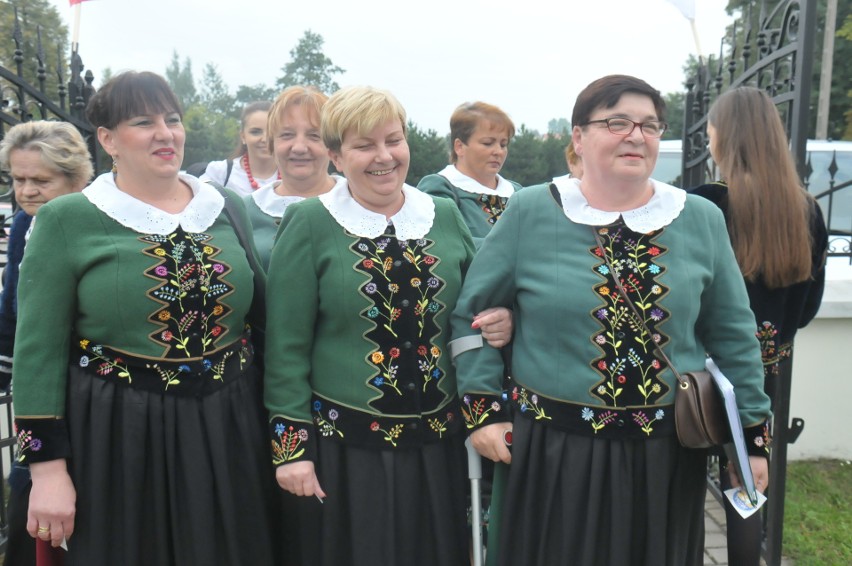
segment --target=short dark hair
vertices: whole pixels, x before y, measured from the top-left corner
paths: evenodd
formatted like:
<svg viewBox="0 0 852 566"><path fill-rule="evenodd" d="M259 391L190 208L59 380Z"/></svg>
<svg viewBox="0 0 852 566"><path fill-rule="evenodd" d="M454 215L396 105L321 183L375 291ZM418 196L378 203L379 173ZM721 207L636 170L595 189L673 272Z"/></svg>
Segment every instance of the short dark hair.
<svg viewBox="0 0 852 566"><path fill-rule="evenodd" d="M88 104L86 114L90 123L96 127L104 127L112 130L122 121L135 116L152 113L177 113L182 117L183 111L177 98L165 79L156 73L145 71L141 72L127 71L115 76L108 81L93 95Z"/></svg>
<svg viewBox="0 0 852 566"><path fill-rule="evenodd" d="M594 81L584 88L578 96L574 106L571 122L573 126L583 126L588 123L593 112L599 108L613 108L625 93L632 93L647 96L651 99L654 105L658 120L665 121L665 103L659 91L655 89L643 80L627 75L608 75Z"/></svg>

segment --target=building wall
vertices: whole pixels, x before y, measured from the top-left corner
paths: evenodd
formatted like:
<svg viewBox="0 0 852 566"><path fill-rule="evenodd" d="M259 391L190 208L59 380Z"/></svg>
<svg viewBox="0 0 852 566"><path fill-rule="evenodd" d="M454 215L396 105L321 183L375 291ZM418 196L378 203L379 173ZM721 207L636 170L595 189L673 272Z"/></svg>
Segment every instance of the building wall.
<svg viewBox="0 0 852 566"><path fill-rule="evenodd" d="M852 410L852 363L852 266L834 266L830 263L823 302L815 320L808 326L798 332L794 346L793 374L790 416L805 419L804 429L795 444L788 445L788 460L826 458L852 460L852 431L848 417Z"/></svg>

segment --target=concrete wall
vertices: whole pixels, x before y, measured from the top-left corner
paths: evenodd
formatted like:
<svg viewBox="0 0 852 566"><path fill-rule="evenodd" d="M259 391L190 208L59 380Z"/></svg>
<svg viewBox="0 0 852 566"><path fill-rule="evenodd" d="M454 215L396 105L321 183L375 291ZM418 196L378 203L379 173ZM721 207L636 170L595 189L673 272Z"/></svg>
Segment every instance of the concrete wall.
<svg viewBox="0 0 852 566"><path fill-rule="evenodd" d="M825 294L818 316L811 324L798 332L794 346L794 361L790 416L805 419L804 429L795 444L788 445L788 460L824 458L852 460L852 429L847 418L852 411L852 266L829 262Z"/></svg>

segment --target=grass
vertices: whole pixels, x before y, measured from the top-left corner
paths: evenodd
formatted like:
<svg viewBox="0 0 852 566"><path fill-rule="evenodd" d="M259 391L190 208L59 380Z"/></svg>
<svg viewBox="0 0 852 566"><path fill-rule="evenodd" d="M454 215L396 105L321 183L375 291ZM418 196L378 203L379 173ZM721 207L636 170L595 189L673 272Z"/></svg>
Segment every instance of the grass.
<svg viewBox="0 0 852 566"><path fill-rule="evenodd" d="M783 554L794 561L795 566L852 565L852 462L839 460L790 461L787 470L783 550Z"/></svg>

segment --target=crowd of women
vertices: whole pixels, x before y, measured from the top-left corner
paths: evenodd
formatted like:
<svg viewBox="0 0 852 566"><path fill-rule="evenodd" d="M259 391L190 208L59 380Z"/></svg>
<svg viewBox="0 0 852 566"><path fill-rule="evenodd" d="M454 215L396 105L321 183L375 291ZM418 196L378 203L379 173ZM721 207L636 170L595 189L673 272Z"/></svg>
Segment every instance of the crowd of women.
<svg viewBox="0 0 852 566"><path fill-rule="evenodd" d="M821 296L825 231L818 208L796 180L772 101L757 89L739 89L720 98L710 118L710 148L728 184L703 187L694 195L650 179L666 123L660 93L638 78L612 74L584 88L574 106L568 161L573 173L527 189L500 176L515 129L506 112L485 102L463 103L450 117L450 165L413 187L405 183L410 158L405 109L391 93L371 87L347 87L328 96L308 86L288 87L274 102L251 105L243 113L239 147L230 159L209 164L201 180L181 171L185 136L181 106L163 78L150 72L124 72L112 78L92 97L86 113L114 167L91 182L86 147L73 128L41 123L12 127L0 145L0 165L10 171L23 215L15 227L0 312L7 349L0 353L13 378L21 485L13 488L13 529L6 565L33 564L36 554L72 565L469 565L465 437L485 459L501 463L501 511L492 517L489 564L702 565L706 451L681 447L673 426L674 375L657 348L682 372L701 369L708 353L734 383L758 490L767 488L771 381L797 330L813 317ZM752 228L758 204L782 194L777 210ZM759 526L744 527L743 548L759 541ZM748 139L746 130L772 134L778 145ZM759 117L779 127L740 128Z"/></svg>

